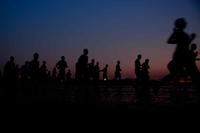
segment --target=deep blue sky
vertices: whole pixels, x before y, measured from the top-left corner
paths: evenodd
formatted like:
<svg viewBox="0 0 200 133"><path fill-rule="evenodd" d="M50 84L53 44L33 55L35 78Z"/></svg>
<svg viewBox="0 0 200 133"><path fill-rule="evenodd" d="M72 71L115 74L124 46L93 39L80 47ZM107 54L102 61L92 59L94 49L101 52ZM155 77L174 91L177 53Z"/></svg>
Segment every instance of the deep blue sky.
<svg viewBox="0 0 200 133"><path fill-rule="evenodd" d="M0 0L0 68L7 61L9 56L12 55L16 57L16 62L21 66L25 60L31 60L34 52L40 53L40 60L47 60L50 70L59 59L61 55L65 55L69 65L74 73L74 65L81 53L83 48L89 48L89 57L90 59L94 58L100 62L102 68L105 64L109 64L110 72L111 77L113 74L113 69L117 60L121 60L122 73L123 77L133 77L134 73L133 72L134 59L138 53L142 54L144 58L150 58L151 63L151 75L155 78L162 76L167 72L166 66L170 59L174 50L175 46L166 44L167 39L171 33L173 28L173 24L176 18L185 17L188 22L188 27L186 30L189 34L194 32L200 35L200 2L197 0ZM200 37L198 36L194 43L200 44Z"/></svg>

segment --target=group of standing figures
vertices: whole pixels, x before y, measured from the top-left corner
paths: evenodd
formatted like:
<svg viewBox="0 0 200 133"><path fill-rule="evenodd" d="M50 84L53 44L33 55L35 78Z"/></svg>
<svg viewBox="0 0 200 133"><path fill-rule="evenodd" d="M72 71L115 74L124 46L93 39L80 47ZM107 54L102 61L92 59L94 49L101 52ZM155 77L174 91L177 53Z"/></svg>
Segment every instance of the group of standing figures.
<svg viewBox="0 0 200 133"><path fill-rule="evenodd" d="M89 64L88 61L88 49L84 49L83 52L83 53L78 59L78 60L76 64L76 68L75 79L80 80L94 80L96 81L100 79L100 72L103 72L103 80L108 80L108 64L106 64L104 68L101 70L100 71L99 62L98 63L97 61L95 66L95 61L93 58ZM115 71L115 79L117 80L121 80L121 74L120 61L117 61L117 63Z"/></svg>
<svg viewBox="0 0 200 133"><path fill-rule="evenodd" d="M38 53L34 53L33 55L33 59L30 61L25 61L25 64L20 67L15 63L15 59L12 55L9 60L10 61L7 61L4 67L3 76L2 76L5 80L9 82L16 81L20 79L24 81L28 80L35 81L44 81L50 78L56 80L63 82L67 80L71 80L72 78L71 70L69 69L68 68L68 64L66 60L65 61L65 56L61 56L61 60L56 63L54 68L53 68L52 72L48 70L46 61L43 61L41 66L40 63L39 59L39 55ZM96 65L94 59L91 60L91 62L88 62L88 49L83 49L83 54L79 57L75 67L75 79L78 80L93 80L97 81L100 80L100 72L102 72L103 78L103 80L108 80L108 64L106 64L104 68L100 70L99 63L100 62L96 62ZM115 78L113 79L120 80L121 80L121 72L120 61L117 61L116 67L115 70Z"/></svg>

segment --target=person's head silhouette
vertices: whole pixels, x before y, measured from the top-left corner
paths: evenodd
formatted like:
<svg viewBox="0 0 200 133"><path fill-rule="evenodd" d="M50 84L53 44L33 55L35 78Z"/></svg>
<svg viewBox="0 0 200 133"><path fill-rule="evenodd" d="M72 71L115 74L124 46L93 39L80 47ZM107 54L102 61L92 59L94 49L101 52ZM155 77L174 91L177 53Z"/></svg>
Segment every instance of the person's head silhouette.
<svg viewBox="0 0 200 133"><path fill-rule="evenodd" d="M88 49L84 49L83 51L84 55L88 55Z"/></svg>
<svg viewBox="0 0 200 133"><path fill-rule="evenodd" d="M142 57L142 55L140 54L136 57L139 59L143 58Z"/></svg>
<svg viewBox="0 0 200 133"><path fill-rule="evenodd" d="M33 58L34 56L34 60L38 60L39 56L39 54L38 53L34 53Z"/></svg>
<svg viewBox="0 0 200 133"><path fill-rule="evenodd" d="M175 27L178 29L182 30L186 28L187 27L187 23L185 19L186 18L180 18L176 20L175 23Z"/></svg>
<svg viewBox="0 0 200 133"><path fill-rule="evenodd" d="M120 61L117 61L117 64L120 64Z"/></svg>
<svg viewBox="0 0 200 133"><path fill-rule="evenodd" d="M12 55L10 58L11 63L12 62L14 62L14 57Z"/></svg>
<svg viewBox="0 0 200 133"><path fill-rule="evenodd" d="M61 60L64 61L65 60L65 56L61 56Z"/></svg>

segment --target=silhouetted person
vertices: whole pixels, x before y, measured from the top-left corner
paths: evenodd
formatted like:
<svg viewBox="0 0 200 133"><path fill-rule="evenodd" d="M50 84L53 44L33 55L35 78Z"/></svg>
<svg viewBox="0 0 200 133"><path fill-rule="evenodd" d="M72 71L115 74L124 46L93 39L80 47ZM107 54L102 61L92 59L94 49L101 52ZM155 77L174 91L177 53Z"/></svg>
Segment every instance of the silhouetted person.
<svg viewBox="0 0 200 133"><path fill-rule="evenodd" d="M14 57L12 56L11 56L9 61L5 64L4 69L4 78L9 81L11 81L15 80L16 74L16 65L14 61Z"/></svg>
<svg viewBox="0 0 200 133"><path fill-rule="evenodd" d="M121 74L120 61L117 61L117 64L115 70L115 79L117 80L121 80Z"/></svg>
<svg viewBox="0 0 200 133"><path fill-rule="evenodd" d="M56 80L57 78L57 71L55 66L52 71L52 76L53 80Z"/></svg>
<svg viewBox="0 0 200 133"><path fill-rule="evenodd" d="M30 63L29 61L25 61L25 63L21 68L21 74L22 88L22 92L25 99L25 102L27 102L31 99L32 93L32 89L30 87Z"/></svg>
<svg viewBox="0 0 200 133"><path fill-rule="evenodd" d="M149 63L149 59L145 59L145 61L142 65L142 81L145 82L149 81L149 70L150 68Z"/></svg>
<svg viewBox="0 0 200 133"><path fill-rule="evenodd" d="M39 84L40 72L40 68L39 55L38 53L34 53L33 55L33 59L30 63L30 72L31 82L30 87L32 92L31 96L36 97L38 97L40 94L41 89L40 89Z"/></svg>
<svg viewBox="0 0 200 133"><path fill-rule="evenodd" d="M66 77L67 80L71 80L72 79L71 76L72 75L71 72L70 68L67 72Z"/></svg>
<svg viewBox="0 0 200 133"><path fill-rule="evenodd" d="M40 72L41 80L44 80L42 81L47 80L47 76L48 78L47 73L48 69L47 71L46 61L43 61L43 62L40 68Z"/></svg>
<svg viewBox="0 0 200 133"><path fill-rule="evenodd" d="M136 87L136 94L138 101L139 104L143 106L148 106L151 102L150 91L149 84L148 80L149 82L149 71L148 71L150 67L149 66L149 59L146 59L144 63L142 65L141 76L140 74L141 78L141 79L140 83L139 81Z"/></svg>
<svg viewBox="0 0 200 133"><path fill-rule="evenodd" d="M138 58L135 60L135 71L136 79L137 81L141 79L141 69L142 71L141 66L141 62L140 61L142 57L140 54L136 57Z"/></svg>
<svg viewBox="0 0 200 133"><path fill-rule="evenodd" d="M87 57L88 53L88 49L84 49L83 52L83 53L79 58L77 63L76 64L76 78L80 80L84 79L85 80L86 79L87 81L88 77L88 55Z"/></svg>
<svg viewBox="0 0 200 133"><path fill-rule="evenodd" d="M99 62L98 61L94 67L94 80L98 81L100 77L100 73L99 75L100 70L99 66Z"/></svg>
<svg viewBox="0 0 200 133"><path fill-rule="evenodd" d="M174 30L172 34L168 40L167 43L170 44L176 44L177 46L175 51L173 57L171 64L174 67L170 67L175 69L174 72L176 72L177 75L180 75L185 72L183 71L185 70L187 65L188 59L189 46L191 42L195 39L196 35L194 33L190 35L189 35L183 31L187 27L187 23L184 18L180 18L175 21L175 26ZM172 71L171 69L170 71Z"/></svg>
<svg viewBox="0 0 200 133"><path fill-rule="evenodd" d="M196 60L199 60L197 58L198 54L197 50L196 52L197 46L196 44L192 44L190 49L189 52L188 57L189 55L188 59L188 63L187 68L188 66L188 71L189 75L193 78L196 78L199 73L199 72L198 68L196 64Z"/></svg>
<svg viewBox="0 0 200 133"><path fill-rule="evenodd" d="M27 80L30 78L30 65L29 61L25 61L25 63L21 68L21 79L26 81Z"/></svg>
<svg viewBox="0 0 200 133"><path fill-rule="evenodd" d="M104 81L108 80L108 65L106 63L106 66L102 69L104 70L100 70L103 72L103 79Z"/></svg>
<svg viewBox="0 0 200 133"><path fill-rule="evenodd" d="M41 95L44 99L47 93L47 86L48 76L48 72L46 64L46 61L43 61L41 66L40 67L40 87L39 85L40 89L39 91L40 95L40 97Z"/></svg>
<svg viewBox="0 0 200 133"><path fill-rule="evenodd" d="M75 75L77 80L83 81L85 82L79 82L81 83L77 85L79 86L78 89L79 87L78 93L79 97L78 95L78 101L81 103L88 103L88 102L90 91L91 90L88 86L88 82L87 81L89 80L88 69L88 49L84 49L83 52L83 53L78 59L78 60L76 64L76 73Z"/></svg>
<svg viewBox="0 0 200 133"><path fill-rule="evenodd" d="M4 69L5 86L5 95L9 103L11 101L13 102L15 100L17 91L17 85L16 87L18 78L17 76L18 74L18 70L17 66L14 61L15 60L13 56L11 56L9 61L5 64Z"/></svg>
<svg viewBox="0 0 200 133"><path fill-rule="evenodd" d="M60 61L56 64L56 66L59 70L58 76L61 81L64 81L65 79L65 70L68 66L66 60L65 62L65 58L66 57L62 56Z"/></svg>
<svg viewBox="0 0 200 133"><path fill-rule="evenodd" d="M39 78L39 65L40 67L39 58L39 54L38 53L34 53L33 58L33 59L30 63L30 74L31 78L33 81L37 81Z"/></svg>
<svg viewBox="0 0 200 133"><path fill-rule="evenodd" d="M93 59L92 58L91 63L88 64L88 72L89 78L90 80L94 80L94 72L95 60Z"/></svg>

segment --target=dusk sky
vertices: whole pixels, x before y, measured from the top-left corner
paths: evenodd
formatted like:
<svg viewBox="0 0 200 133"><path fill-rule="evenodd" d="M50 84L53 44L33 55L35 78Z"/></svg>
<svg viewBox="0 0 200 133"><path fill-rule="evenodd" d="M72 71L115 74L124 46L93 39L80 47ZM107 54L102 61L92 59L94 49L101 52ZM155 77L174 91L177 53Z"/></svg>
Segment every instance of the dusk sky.
<svg viewBox="0 0 200 133"><path fill-rule="evenodd" d="M49 69L52 69L58 60L60 60L60 56L64 55L69 66L69 67L74 75L75 63L80 55L81 55L84 48L88 48L89 52L89 61L94 58L95 60L100 62L100 67L103 68L107 63L109 66L109 77L112 78L117 59L121 61L122 75L123 78L134 78L134 61L138 53L143 55L142 61L149 57L150 61L150 74L153 79L159 79L169 72L168 71L166 66L171 59L176 46L165 43L172 32L174 27L174 21L178 18L183 17L188 21L188 26L185 31L190 34L192 33L196 33L197 37L193 42L198 44L198 50L200 47L200 4L199 0L0 0L0 67L2 71L3 66L11 55L15 56L17 64L22 65L25 60L31 60L34 52L38 52L40 55L40 61L46 60ZM197 63L200 69L200 62Z"/></svg>

